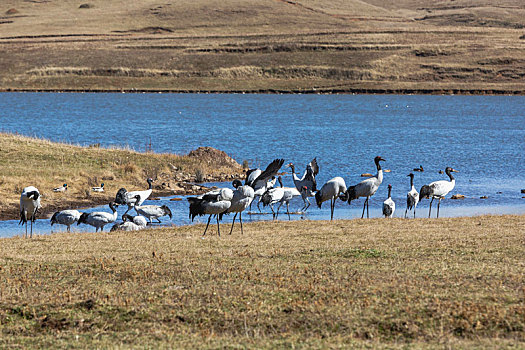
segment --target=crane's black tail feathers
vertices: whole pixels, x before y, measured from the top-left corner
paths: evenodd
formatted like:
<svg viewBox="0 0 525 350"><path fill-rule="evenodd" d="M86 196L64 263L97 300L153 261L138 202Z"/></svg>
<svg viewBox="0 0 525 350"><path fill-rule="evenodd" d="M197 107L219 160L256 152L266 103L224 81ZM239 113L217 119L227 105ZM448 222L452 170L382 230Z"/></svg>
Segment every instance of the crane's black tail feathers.
<svg viewBox="0 0 525 350"><path fill-rule="evenodd" d="M188 200L190 204L189 211L189 218L190 218L192 222L196 216L201 216L205 215L204 210L205 208L203 204L204 200L204 199L199 198L195 197L189 197Z"/></svg>
<svg viewBox="0 0 525 350"><path fill-rule="evenodd" d="M423 185L420 190L419 193L419 198L421 199L425 198L429 198L430 197L432 193L431 188L429 185Z"/></svg>
<svg viewBox="0 0 525 350"><path fill-rule="evenodd" d="M339 199L343 201L343 202L347 202L349 197L349 195L348 191L347 191L343 192L343 193L339 195Z"/></svg>
<svg viewBox="0 0 525 350"><path fill-rule="evenodd" d="M322 206L322 200L321 196L320 191L317 191L315 194L316 203L319 208L323 207Z"/></svg>
<svg viewBox="0 0 525 350"><path fill-rule="evenodd" d="M115 203L120 204L127 204L126 198L126 194L128 191L124 188L120 188L117 193L115 199Z"/></svg>
<svg viewBox="0 0 525 350"><path fill-rule="evenodd" d="M271 202L272 199L270 194L269 191L266 191L261 197L261 202L263 203L263 207L268 206Z"/></svg>
<svg viewBox="0 0 525 350"><path fill-rule="evenodd" d="M355 186L350 186L347 191L346 194L346 196L348 204L351 204L351 201L357 199L358 197L355 188Z"/></svg>
<svg viewBox="0 0 525 350"><path fill-rule="evenodd" d="M163 208L164 214L164 215L168 215L170 218L171 221L172 217L172 213L170 209L165 205L161 206L162 210Z"/></svg>

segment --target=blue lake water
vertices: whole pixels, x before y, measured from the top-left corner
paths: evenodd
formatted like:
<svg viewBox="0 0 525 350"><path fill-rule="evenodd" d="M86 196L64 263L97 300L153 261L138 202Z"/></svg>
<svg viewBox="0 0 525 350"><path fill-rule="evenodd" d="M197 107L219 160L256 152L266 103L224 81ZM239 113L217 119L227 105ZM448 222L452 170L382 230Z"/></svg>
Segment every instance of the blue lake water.
<svg viewBox="0 0 525 350"><path fill-rule="evenodd" d="M393 184L392 196L397 204L396 216L403 216L409 184L407 173L421 164L426 171L416 174L415 183L418 190L424 183L447 178L437 172L448 165L460 171L456 176L456 188L450 194L458 193L467 196L464 200L446 200L442 202L440 216L456 216L488 214L525 213L525 202L520 191L525 185L525 96L415 96L393 95L252 95L230 94L108 94L0 93L0 131L12 132L82 145L98 143L104 146L128 146L142 152L150 141L155 152L186 153L200 146L211 146L225 151L241 163L246 159L253 166L265 167L273 158L281 158L294 162L300 173L312 158L317 157L320 168L318 179L319 187L333 176L342 176L349 186L362 180L360 173L375 173L373 156L380 155L387 160L383 167L392 171L385 174L384 183L370 202L371 217L380 217L382 201L387 197L387 183ZM349 205L338 201L335 218L360 218L363 202L361 198ZM174 213L172 224L189 224L187 202L166 201ZM294 215L292 219L329 219L329 203L320 210L313 205L306 216ZM0 236L9 236L21 232L16 220L0 221ZM50 233L49 220L38 220L36 229L38 233ZM418 207L418 217L427 217L429 200L424 200ZM295 211L303 205L300 197L290 205ZM271 219L271 216L252 215L251 220ZM78 232L95 229L82 225L75 228ZM285 179L285 186L293 186L290 174ZM157 201L150 201L145 203L165 204ZM250 221L250 215L243 215L246 221ZM28 178L26 185L35 184Z"/></svg>

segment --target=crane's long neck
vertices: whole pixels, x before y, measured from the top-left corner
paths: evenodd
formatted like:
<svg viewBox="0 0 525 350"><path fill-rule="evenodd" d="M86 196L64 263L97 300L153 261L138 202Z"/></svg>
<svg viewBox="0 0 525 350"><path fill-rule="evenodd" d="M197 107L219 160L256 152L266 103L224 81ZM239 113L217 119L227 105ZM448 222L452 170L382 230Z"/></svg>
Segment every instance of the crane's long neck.
<svg viewBox="0 0 525 350"><path fill-rule="evenodd" d="M152 188L152 180L150 179L147 180L149 187L147 188L151 190Z"/></svg>
<svg viewBox="0 0 525 350"><path fill-rule="evenodd" d="M410 176L410 187L413 188L414 188L414 177L412 176Z"/></svg>
<svg viewBox="0 0 525 350"><path fill-rule="evenodd" d="M298 178L298 177L295 172L295 167L292 163L290 166L290 167L292 171L292 178L295 184L296 181L300 181L302 179Z"/></svg>
<svg viewBox="0 0 525 350"><path fill-rule="evenodd" d="M383 180L383 171L380 164L379 160L376 160L375 162L377 170L377 174L376 177L378 180L379 184L381 184Z"/></svg>
<svg viewBox="0 0 525 350"><path fill-rule="evenodd" d="M279 182L281 188L283 188L284 187L280 176L278 179L278 183Z"/></svg>
<svg viewBox="0 0 525 350"><path fill-rule="evenodd" d="M388 188L388 198L391 198L391 191L392 187L390 185Z"/></svg>
<svg viewBox="0 0 525 350"><path fill-rule="evenodd" d="M448 169L446 169L446 173L449 177L451 182L455 182L455 179L452 174L450 170Z"/></svg>

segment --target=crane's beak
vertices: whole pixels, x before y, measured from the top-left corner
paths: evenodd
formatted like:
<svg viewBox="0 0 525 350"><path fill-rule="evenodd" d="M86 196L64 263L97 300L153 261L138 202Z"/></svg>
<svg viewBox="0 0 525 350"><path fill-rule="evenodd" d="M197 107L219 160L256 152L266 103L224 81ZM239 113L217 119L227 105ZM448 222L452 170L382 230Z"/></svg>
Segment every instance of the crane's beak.
<svg viewBox="0 0 525 350"><path fill-rule="evenodd" d="M385 161L387 160L381 157L379 160L381 161Z"/></svg>
<svg viewBox="0 0 525 350"><path fill-rule="evenodd" d="M454 169L450 170L453 172L455 172L459 173L459 171Z"/></svg>

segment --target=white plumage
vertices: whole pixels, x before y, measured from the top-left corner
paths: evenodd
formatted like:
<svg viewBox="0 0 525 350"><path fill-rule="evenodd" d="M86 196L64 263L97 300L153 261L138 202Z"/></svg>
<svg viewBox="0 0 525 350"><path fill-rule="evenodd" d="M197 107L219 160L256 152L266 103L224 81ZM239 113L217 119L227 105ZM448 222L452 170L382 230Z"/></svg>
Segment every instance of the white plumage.
<svg viewBox="0 0 525 350"><path fill-rule="evenodd" d="M81 213L77 210L63 210L54 213L50 221L52 227L55 223L67 226L67 232L70 232L70 226L72 225L80 219Z"/></svg>
<svg viewBox="0 0 525 350"><path fill-rule="evenodd" d="M112 202L108 204L113 213L103 212L82 213L77 223L77 225L84 223L92 226L96 228L96 233L100 228L101 232L106 224L112 223L116 220L117 216L117 212L115 207L116 203Z"/></svg>
<svg viewBox="0 0 525 350"><path fill-rule="evenodd" d="M333 215L335 207L335 202L339 195L347 192L347 188L344 179L341 177L336 177L326 182L322 187L315 195L316 202L319 208L322 208L322 203L329 200L331 201L330 205L331 213L331 220L333 220Z"/></svg>
<svg viewBox="0 0 525 350"><path fill-rule="evenodd" d="M136 231L144 229L147 225L147 221L145 217L139 215L132 217L130 215L126 214L122 216L124 221L121 223L114 224L110 231L115 231L119 230L126 231Z"/></svg>
<svg viewBox="0 0 525 350"><path fill-rule="evenodd" d="M158 219L163 216L169 216L172 220L172 214L170 209L165 205L160 206L156 205L141 205L135 204L134 207L138 215L141 215L149 219L150 225L153 219L157 220L158 224L162 222ZM136 204L141 202L140 196L136 194ZM128 214L123 214L126 215Z"/></svg>
<svg viewBox="0 0 525 350"><path fill-rule="evenodd" d="M124 188L119 189L116 195L115 203L120 204L124 204L129 207L123 215L128 213L135 205L141 206L147 198L151 195L152 191L152 184L153 180L150 178L147 179L148 186L148 190L137 191L133 191L129 192ZM140 198L139 200L136 198Z"/></svg>
<svg viewBox="0 0 525 350"><path fill-rule="evenodd" d="M369 198L376 193L376 192L383 180L383 171L379 162L386 160L381 157L377 155L374 160L377 170L377 174L374 176L369 178L362 181L358 184L354 186L349 187L347 196L348 198L348 204L351 204L351 201L357 199L361 197L366 197L363 208L362 219L364 216L365 207L367 211L367 218L369 218Z"/></svg>
<svg viewBox="0 0 525 350"><path fill-rule="evenodd" d="M383 206L382 210L383 214L386 218L392 218L394 214L395 210L395 202L393 201L391 197L391 193L392 185L388 184L388 198L383 202Z"/></svg>
<svg viewBox="0 0 525 350"><path fill-rule="evenodd" d="M407 213L408 211L413 209L414 213L414 219L416 215L416 208L419 201L419 194L415 188L413 182L414 176L413 172L408 175L410 178L410 184L411 188L410 190L407 194L407 207L405 211L405 218L407 217Z"/></svg>
<svg viewBox="0 0 525 350"><path fill-rule="evenodd" d="M277 219L278 215L279 209L284 201L283 200L283 199L285 195L285 190L282 186L282 181L281 183L281 187L272 188L267 190L261 197L261 201L263 204L263 206L270 206L270 208L273 214L273 220ZM277 210L277 214L274 210L273 205L277 203L281 203L280 204Z"/></svg>
<svg viewBox="0 0 525 350"><path fill-rule="evenodd" d="M434 199L439 199L437 213L437 217L439 217L440 202L448 193L454 189L455 185L455 179L451 173L454 172L459 172L451 167L446 167L445 172L449 177L450 181L442 180L433 182L428 185L421 186L420 195L420 199L431 197L431 201L429 207L429 219L431 215L431 210L432 204Z"/></svg>
<svg viewBox="0 0 525 350"><path fill-rule="evenodd" d="M254 189L247 185L243 186L241 180L234 180L232 184L235 189L233 192L233 197L232 197L230 206L225 213L235 213L232 222L230 233L231 235L237 214L239 214L239 219L241 227L241 234L243 234L242 213L246 208L250 206L254 198ZM219 216L219 221L221 218Z"/></svg>
<svg viewBox="0 0 525 350"><path fill-rule="evenodd" d="M295 172L295 167L293 163L289 163L287 166L291 168L292 172L292 176L294 183L295 187L302 197L304 205L300 210L305 211L310 207L310 203L308 197L313 197L315 192L317 191L317 186L315 178L319 171L319 166L315 157L307 166L302 178L298 177Z"/></svg>
<svg viewBox="0 0 525 350"><path fill-rule="evenodd" d="M26 228L24 237L28 236L27 235L27 221L30 220L31 226L30 237L33 237L32 230L33 223L36 219L37 211L41 208L40 194L37 188L33 186L29 186L24 188L21 194L20 201L20 219L19 224L25 224Z"/></svg>

